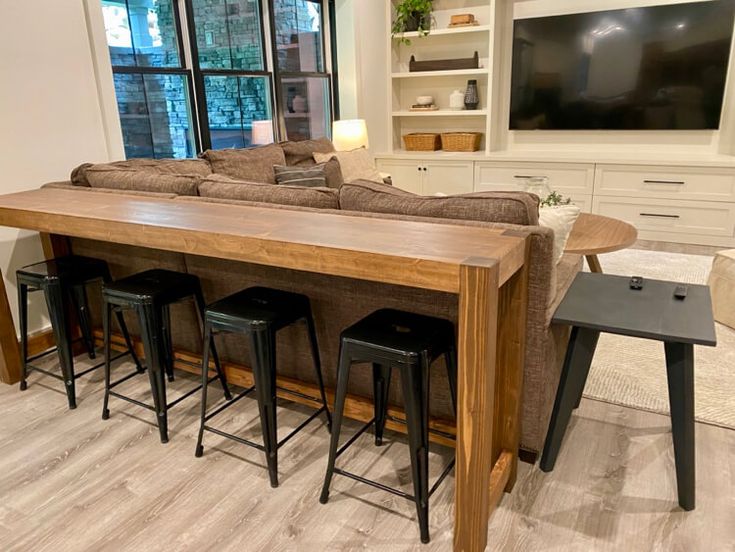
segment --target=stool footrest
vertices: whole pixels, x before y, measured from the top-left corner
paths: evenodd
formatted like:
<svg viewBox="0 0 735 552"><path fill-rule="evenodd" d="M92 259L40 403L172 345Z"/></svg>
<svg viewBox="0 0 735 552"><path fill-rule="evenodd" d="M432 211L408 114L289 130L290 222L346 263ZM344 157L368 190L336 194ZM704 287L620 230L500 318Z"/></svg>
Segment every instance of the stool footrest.
<svg viewBox="0 0 735 552"><path fill-rule="evenodd" d="M344 452L370 427L376 422L374 417L368 422L343 445L337 452L335 458L337 458Z"/></svg>
<svg viewBox="0 0 735 552"><path fill-rule="evenodd" d="M223 404L208 414L204 418L204 422L208 421L214 417L233 404L239 401L250 393L255 390L255 386L250 386L252 387L246 389L229 401L227 401Z"/></svg>

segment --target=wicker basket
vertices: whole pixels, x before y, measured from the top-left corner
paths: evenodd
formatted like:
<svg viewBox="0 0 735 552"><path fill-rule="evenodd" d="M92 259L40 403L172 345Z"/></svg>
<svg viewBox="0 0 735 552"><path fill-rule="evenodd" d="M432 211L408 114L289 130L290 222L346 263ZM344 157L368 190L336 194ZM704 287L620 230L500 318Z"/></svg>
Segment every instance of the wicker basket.
<svg viewBox="0 0 735 552"><path fill-rule="evenodd" d="M442 149L445 151L456 152L471 152L478 151L483 134L484 133L470 132L451 132L449 133L442 133L441 136Z"/></svg>
<svg viewBox="0 0 735 552"><path fill-rule="evenodd" d="M411 133L403 136L405 147L407 151L435 151L441 149L441 144L440 135L436 133Z"/></svg>

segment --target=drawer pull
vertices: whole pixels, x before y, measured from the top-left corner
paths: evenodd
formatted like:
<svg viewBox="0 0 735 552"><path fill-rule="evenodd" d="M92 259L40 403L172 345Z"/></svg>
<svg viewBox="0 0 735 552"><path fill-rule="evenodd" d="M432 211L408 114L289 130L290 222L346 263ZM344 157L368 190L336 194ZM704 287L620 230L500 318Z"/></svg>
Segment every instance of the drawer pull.
<svg viewBox="0 0 735 552"><path fill-rule="evenodd" d="M663 184L680 185L684 185L687 183L684 181L660 180L646 179L642 181L646 184Z"/></svg>
<svg viewBox="0 0 735 552"><path fill-rule="evenodd" d="M547 176L543 175L514 175L515 180L516 179L522 179L541 178L548 178Z"/></svg>
<svg viewBox="0 0 735 552"><path fill-rule="evenodd" d="M665 214L647 213L639 213L640 216L644 217L665 218L674 219L678 219L681 217L678 215Z"/></svg>

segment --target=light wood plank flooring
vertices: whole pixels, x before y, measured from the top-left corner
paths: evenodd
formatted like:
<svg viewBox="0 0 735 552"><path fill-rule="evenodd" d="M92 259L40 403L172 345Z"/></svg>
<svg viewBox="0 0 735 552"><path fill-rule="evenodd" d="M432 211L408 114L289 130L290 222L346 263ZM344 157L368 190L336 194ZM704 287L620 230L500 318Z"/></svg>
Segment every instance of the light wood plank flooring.
<svg viewBox="0 0 735 552"><path fill-rule="evenodd" d="M328 436L324 423L316 421L280 451L281 488L270 489L261 452L207 434L203 459L194 458L199 398L190 398L171 412L171 443L161 446L151 413L113 398L111 420L101 421L101 373L78 380L79 408L69 412L59 382L34 374L27 392L0 384L0 551L114 551L229 550L246 551L451 550L453 480L450 476L431 501L431 544L420 546L413 505L401 499L336 475L329 505L319 505L318 497L325 467ZM667 417L585 399L573 420L556 470L550 475L523 463L514 493L505 496L490 525L490 550L527 551L545 550L722 551L735 551L735 431L697 424L698 507L689 514L677 508L672 447ZM409 470L403 438L390 433L387 445L375 449L368 434L342 460L354 471L409 489ZM221 428L242 430L244 436L258 439L257 411L252 400L246 399L222 415ZM280 410L281 436L308 411L288 404ZM148 379L144 376L126 384L126 390L145 398ZM432 472L437 475L449 452L438 446L432 457ZM171 387L182 390L194 382L182 374ZM209 395L213 401L222 396L214 384Z"/></svg>

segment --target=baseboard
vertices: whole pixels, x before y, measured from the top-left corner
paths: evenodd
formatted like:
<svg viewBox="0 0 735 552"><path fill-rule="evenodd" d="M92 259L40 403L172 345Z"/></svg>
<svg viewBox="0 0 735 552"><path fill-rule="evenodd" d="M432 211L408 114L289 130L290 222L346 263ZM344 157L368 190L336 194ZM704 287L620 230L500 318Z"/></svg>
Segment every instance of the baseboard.
<svg viewBox="0 0 735 552"><path fill-rule="evenodd" d="M27 340L28 348L28 355L31 357L39 354L55 346L56 342L52 331L49 327L48 329L42 330L29 335Z"/></svg>

